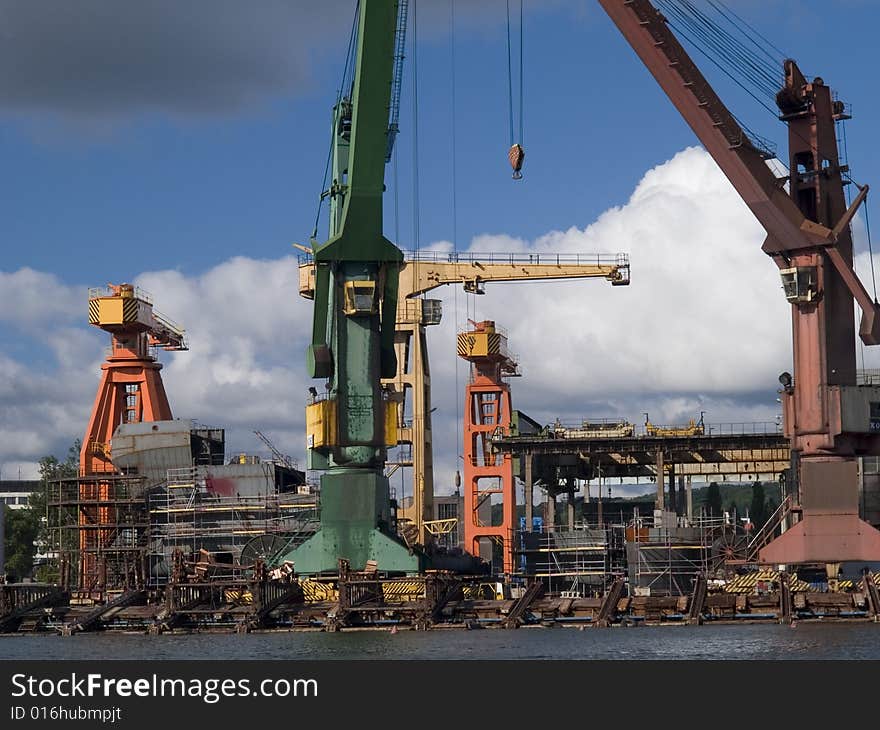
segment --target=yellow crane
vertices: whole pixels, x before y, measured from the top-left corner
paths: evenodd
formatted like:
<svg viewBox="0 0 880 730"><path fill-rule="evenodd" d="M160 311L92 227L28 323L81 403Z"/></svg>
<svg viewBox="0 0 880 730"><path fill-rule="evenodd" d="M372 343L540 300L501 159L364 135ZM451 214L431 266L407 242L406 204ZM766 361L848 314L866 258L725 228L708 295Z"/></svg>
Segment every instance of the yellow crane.
<svg viewBox="0 0 880 730"><path fill-rule="evenodd" d="M413 503L411 508L399 510L399 522L409 525L404 535L408 542L425 543L433 532L433 478L430 376L425 327L440 324L442 314L441 300L424 298L424 294L438 287L449 284L461 284L466 292L483 295L485 282L502 282L604 278L616 286L630 284L628 254L453 253L421 251L408 254L400 270L395 332L397 371L395 377L383 380L383 385L394 390L398 403L398 446L411 446L411 453L387 464L394 470L402 467L413 468ZM296 246L306 253L299 259L299 295L313 299L315 270L310 248ZM411 413L406 407L411 396Z"/></svg>

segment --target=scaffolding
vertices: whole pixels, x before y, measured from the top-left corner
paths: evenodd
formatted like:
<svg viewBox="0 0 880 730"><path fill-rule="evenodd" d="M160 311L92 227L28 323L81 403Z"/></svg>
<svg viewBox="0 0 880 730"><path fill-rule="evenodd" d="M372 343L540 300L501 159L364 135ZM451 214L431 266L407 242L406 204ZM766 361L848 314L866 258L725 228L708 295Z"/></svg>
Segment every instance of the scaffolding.
<svg viewBox="0 0 880 730"><path fill-rule="evenodd" d="M564 528L536 531L517 530L514 535L517 570L526 579L539 580L544 584L545 594L576 598L602 594L614 577L624 572L621 552L617 548L617 539L613 528L582 523L572 528Z"/></svg>
<svg viewBox="0 0 880 730"><path fill-rule="evenodd" d="M106 473L53 480L48 485L47 520L51 552L58 556L58 579L63 588L82 600L104 601L108 591L144 588L146 578L145 551L149 541L150 527L144 491L144 477Z"/></svg>
<svg viewBox="0 0 880 730"><path fill-rule="evenodd" d="M626 528L626 553L630 584L635 595L668 596L682 596L692 594L697 576L710 576L726 559L734 557L732 551L747 543L735 526L722 518L698 518L689 522L687 526L664 527L655 525L653 519L636 517Z"/></svg>
<svg viewBox="0 0 880 730"><path fill-rule="evenodd" d="M146 488L146 477L107 473L55 480L48 485L47 518L51 554L57 557L57 581L76 598L86 602L103 602L114 592L158 588L168 583L173 552L180 551L196 564L207 551L217 563L242 568L240 554L249 541L268 535L277 539L277 544L291 550L314 533L317 525L317 494L268 489L264 494L224 496L208 491L203 470L196 466L168 470L165 482Z"/></svg>
<svg viewBox="0 0 880 730"><path fill-rule="evenodd" d="M149 579L151 585L163 585L168 581L173 554L178 551L196 563L201 555L208 552L219 564L237 568L248 567L241 564L242 551L249 542L267 535L276 537L278 545L289 551L305 541L317 528L317 495L269 490L262 494L225 496L209 492L202 471L194 467L168 470L166 483L152 493L149 502L149 518L152 527L149 548Z"/></svg>

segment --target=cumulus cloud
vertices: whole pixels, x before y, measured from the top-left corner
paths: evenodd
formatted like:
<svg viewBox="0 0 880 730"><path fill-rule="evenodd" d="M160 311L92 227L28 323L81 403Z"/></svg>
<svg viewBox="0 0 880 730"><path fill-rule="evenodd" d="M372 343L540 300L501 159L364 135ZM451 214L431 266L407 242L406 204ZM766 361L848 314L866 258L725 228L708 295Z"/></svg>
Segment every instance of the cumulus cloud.
<svg viewBox="0 0 880 730"><path fill-rule="evenodd" d="M633 276L629 287L613 287L602 279L565 282L486 284L486 296L468 296L446 289L430 294L443 297L445 321L431 333L432 375L436 403L455 403L447 384L457 379L462 388L468 370L454 359L454 331L467 325L466 319L491 319L508 331L510 351L518 353L523 377L512 380L514 406L542 422L621 417L639 424L647 411L653 423L683 423L705 411L706 423L775 421L777 373L790 368L790 307L783 298L776 265L760 251L763 231L705 151L693 147L645 174L625 206L611 209L587 227L550 232L533 242L488 235L476 239L471 248L481 251L528 251L537 254L615 252L629 253ZM457 407L452 413L438 414L435 439L439 449L460 451L455 420ZM440 477L451 485L451 473Z"/></svg>
<svg viewBox="0 0 880 730"><path fill-rule="evenodd" d="M78 307L82 302L87 290L62 285L58 277L52 273L40 272L26 267L14 272L0 272L0 323L6 323L15 327L30 330L50 323L73 322L80 318Z"/></svg>
<svg viewBox="0 0 880 730"><path fill-rule="evenodd" d="M629 252L633 277L629 287L612 287L606 280L487 284L485 296L469 296L449 286L429 294L443 300L444 321L428 332L432 374L437 492L450 492L461 449L459 424L468 365L455 356L455 333L471 320L492 319L508 331L510 350L519 353L523 377L511 380L515 406L542 422L618 416L638 423L646 410L654 423L682 423L705 412L706 423L775 421L777 374L791 367L790 309L784 299L775 264L760 251L763 232L706 153L693 147L647 173L624 206L611 209L587 227L548 232L533 242L486 234L472 241L472 250L553 253ZM164 380L175 416L226 428L229 450L263 451L252 429L264 431L283 452L304 459L304 402L307 386L304 353L310 337L312 305L299 297L296 259L258 260L238 256L192 278L175 271L144 272L135 282L152 293L157 309L186 326L190 351L162 354ZM86 320L83 289L65 286L52 276L26 270L0 277L0 300L15 308L15 293L28 289L23 282L49 283L59 305L43 302L23 307L29 321L43 325L28 332L50 355L53 368L38 372L13 348L0 355L0 464L32 463L47 452L63 455L73 439L82 435L97 385L105 335L74 324ZM859 272L870 270L866 255L856 261ZM870 367L880 359L867 350L866 365Z"/></svg>
<svg viewBox="0 0 880 730"><path fill-rule="evenodd" d="M772 387L779 369L790 366L789 306L782 296L777 268L760 250L762 230L708 155L699 148L691 148L646 174L625 206L608 211L586 228L551 232L530 243L497 236L485 236L474 242L474 248L485 251L528 250L539 254L621 252L630 254L633 282L627 287L613 287L601 279L559 283L487 284L487 296L474 298L479 316L495 320L509 331L511 349L519 354L525 381L552 384L551 390L531 407L571 409L571 393L588 398L618 401L638 392L640 397L683 394L741 398ZM455 299L445 293L447 312Z"/></svg>
<svg viewBox="0 0 880 730"><path fill-rule="evenodd" d="M238 256L197 277L187 278L176 272L165 271L146 273L137 278L137 283L154 294L157 309L182 322L188 333L189 352L169 353L163 376L173 411L176 417L192 418L211 425L229 427L228 442L232 448L245 448L257 443L251 429L265 431L281 449L301 459L304 455L304 405L306 392L305 351L311 335L311 303L298 297L298 267L295 257L259 261Z"/></svg>

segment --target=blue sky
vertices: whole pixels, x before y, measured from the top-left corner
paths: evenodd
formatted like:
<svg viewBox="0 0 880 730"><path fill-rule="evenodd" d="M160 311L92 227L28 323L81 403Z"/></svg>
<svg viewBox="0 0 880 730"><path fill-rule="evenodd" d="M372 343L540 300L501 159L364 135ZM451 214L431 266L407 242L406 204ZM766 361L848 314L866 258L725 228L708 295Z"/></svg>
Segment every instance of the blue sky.
<svg viewBox="0 0 880 730"><path fill-rule="evenodd" d="M85 287L136 279L154 292L158 308L189 328L194 351L166 357L166 382L176 415L225 422L237 447L257 446L250 429L270 431L284 449L302 457L303 346L311 309L297 298L292 242L306 242L312 230L328 146L330 112L340 80L355 2L193 2L122 6L107 0L86 0L66 6L35 0L0 0L0 234L4 255L0 271L0 428L3 476L51 451L62 455L71 439L81 435L94 393L104 338L86 326ZM628 251L632 254L633 284L627 294L595 282L527 287L501 286L477 303L446 296L447 318L432 349L437 400L454 401L464 373L446 340L471 310L499 319L511 332L511 349L523 354L525 377L514 382L520 407L541 417L624 414L635 419L649 407L668 420L691 417L705 406L720 420L773 419L775 375L788 366L787 312L773 264L760 253L760 229L698 151L683 152L698 142L596 2L526 2L524 10L524 180L512 182L506 156L509 145L505 3L455 1L455 29L451 29L452 0L413 0L418 27L410 27L396 165L387 167L386 234L404 248L447 244L467 248ZM853 178L870 184L880 156L872 137L880 114L873 43L880 7L866 0L727 0L742 16L813 75L820 74L854 109L846 134ZM730 108L752 128L784 147L783 126L695 56ZM772 324L741 339L736 328L756 321L741 293L766 289ZM448 463L455 460L455 412L437 413ZM744 348L754 356L756 372L718 368L719 359ZM712 302L719 285L711 277L730 278L731 300ZM558 375L589 358L590 371L572 382ZM695 298L714 318L694 322ZM547 337L572 328L563 348ZM414 224L415 169L418 174L418 231ZM868 204L880 232L880 212L871 198ZM278 389L291 391L287 405L278 405ZM416 121L412 78L418 68Z"/></svg>
<svg viewBox="0 0 880 730"><path fill-rule="evenodd" d="M58 273L65 282L101 284L126 270L171 267L192 274L234 255L274 258L311 233L328 141L329 113L341 75L354 3L337 2L331 24L321 24L318 37L299 37L294 23L289 30L289 44L309 44L301 77L261 84L248 102L219 99L216 109L184 108L155 88L144 91L155 98L141 106L124 97L116 105L106 102L115 89L85 88L101 98L101 104L72 107L63 99L5 103L0 114L0 151L4 164L0 196L5 203L4 236L10 243L4 263L6 271L28 266ZM696 140L596 2L550 3L547 10L525 4L524 144L527 154L524 181L514 185L507 170L508 114L504 3L490 1L480 13L458 0L455 36L450 35L450 1L423 2L418 12L420 242L456 237L463 243L486 231L530 238L552 227L583 225L625 198L645 171ZM741 14L797 59L808 73L821 73L855 109L856 117L847 129L855 176L877 168L876 146L869 143L877 106L871 34L880 12L868 2L744 2L738 3ZM413 54L410 46L398 149L401 246L412 247ZM744 105L733 109L764 135L779 138L783 127L760 108ZM457 232L452 232L452 138L456 144ZM452 114L452 40L455 44L455 121ZM203 33L211 34L212 16L205 12ZM312 4L300 3L302 9L285 17L293 21ZM114 82L125 86L126 64ZM718 89L730 89L721 76ZM206 80L222 86L223 78Z"/></svg>

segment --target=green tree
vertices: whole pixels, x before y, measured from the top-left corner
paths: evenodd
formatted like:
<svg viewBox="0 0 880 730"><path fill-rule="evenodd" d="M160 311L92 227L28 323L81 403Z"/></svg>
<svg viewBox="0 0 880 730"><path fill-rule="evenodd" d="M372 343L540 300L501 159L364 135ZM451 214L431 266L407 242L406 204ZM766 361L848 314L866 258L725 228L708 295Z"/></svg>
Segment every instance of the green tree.
<svg viewBox="0 0 880 730"><path fill-rule="evenodd" d="M760 530L766 522L768 516L767 507L767 501L762 483L760 481L756 481L752 489L752 496L749 515L755 530Z"/></svg>
<svg viewBox="0 0 880 730"><path fill-rule="evenodd" d="M30 576L33 570L34 557L37 549L37 538L40 527L40 520L30 508L5 510L5 543L6 559L5 570L15 581Z"/></svg>
<svg viewBox="0 0 880 730"><path fill-rule="evenodd" d="M711 482L706 492L706 506L710 516L718 517L722 516L722 505L720 489L717 482Z"/></svg>
<svg viewBox="0 0 880 730"><path fill-rule="evenodd" d="M48 544L47 506L49 485L51 481L61 478L76 476L78 472L80 441L76 441L68 450L68 455L62 463L54 456L46 456L39 460L40 483L36 491L31 494L26 508L14 510L5 509L5 527L6 571L18 580L31 576L34 571L34 559L38 551L45 551Z"/></svg>

